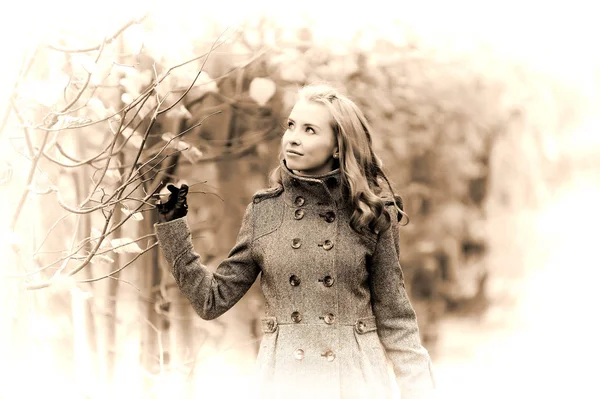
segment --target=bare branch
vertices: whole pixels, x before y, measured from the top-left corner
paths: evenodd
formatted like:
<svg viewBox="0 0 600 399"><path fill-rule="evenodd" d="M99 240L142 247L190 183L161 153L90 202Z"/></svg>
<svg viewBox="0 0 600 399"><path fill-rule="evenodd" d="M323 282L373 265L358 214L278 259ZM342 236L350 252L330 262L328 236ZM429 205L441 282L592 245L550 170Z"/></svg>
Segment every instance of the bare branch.
<svg viewBox="0 0 600 399"><path fill-rule="evenodd" d="M19 86L21 82L27 75L31 69L39 49L37 46L33 53L28 59L24 59L24 62L17 78L13 87L11 95L9 99L9 103L12 104L16 98ZM6 107L4 114L0 123L0 137L8 121L10 114L11 107Z"/></svg>
<svg viewBox="0 0 600 399"><path fill-rule="evenodd" d="M157 116L169 111L179 103L190 91L201 74L207 61L208 61L209 56L207 55L204 60L199 71L185 92L172 104L168 107L162 110L157 110ZM216 42L220 39L224 32L216 40L213 44L208 52L209 55L214 49Z"/></svg>
<svg viewBox="0 0 600 399"><path fill-rule="evenodd" d="M50 234L56 227L60 222L64 220L69 216L72 214L70 213L66 213L55 221L54 223L47 232L35 251L34 250L33 256L35 256L38 254L43 253L40 251L48 237L50 236Z"/></svg>
<svg viewBox="0 0 600 399"><path fill-rule="evenodd" d="M107 202L102 202L97 206L86 208L75 208L70 206L65 203L60 194L60 192L56 187L52 187L50 190L56 192L59 205L64 209L72 213L79 214L88 214L98 210L113 206L130 198L118 198L114 201L110 201L118 194L116 193L121 192L132 182L127 182L120 186L106 201ZM132 192L136 190L143 183L141 182L136 186L135 186Z"/></svg>
<svg viewBox="0 0 600 399"><path fill-rule="evenodd" d="M97 239L99 240L99 243L94 250L89 253L95 254L101 243L105 238L121 226L135 213L145 204L147 204L147 200L153 196L149 195L145 200L138 200L143 203L133 212L129 215L120 223L108 232L106 232L112 215L114 213L114 209L110 211L109 217L107 217L103 232L100 237L92 239L91 237L84 239L78 246L78 248L62 258L57 260L50 264L38 269L35 271L27 273L24 275L12 275L7 277L21 277L28 276L47 269L57 263L64 261L68 261L68 259L74 256L88 243ZM113 206L130 198L125 198L108 204L103 204L97 208L99 209L103 209L109 206ZM87 262L91 259L88 254ZM44 288L40 286L34 288ZM139 187L140 183L136 188ZM59 273L57 272L55 276ZM48 284L44 286L50 285Z"/></svg>
<svg viewBox="0 0 600 399"><path fill-rule="evenodd" d="M63 114L68 111L69 111L72 106L80 99L83 93L87 88L91 79L92 73L93 72L87 71L87 76L84 83L82 88L79 91L73 100L66 105L58 114ZM99 51L94 62L98 62L104 49L106 41L103 41L100 46Z"/></svg>
<svg viewBox="0 0 600 399"><path fill-rule="evenodd" d="M58 125L61 115L77 111L73 107L78 106L90 84L92 74L89 70L85 79L76 84L77 93L60 111L49 114L43 123L37 126L25 126L22 117L20 121L26 132L29 127L33 127L42 131L43 135L39 149L31 145L31 137L28 132L24 138L28 141L30 152L33 157L27 188L22 197L12 224L13 231L20 213L21 213L41 156L62 167L74 168L87 165L97 168L101 173L88 195L77 207L71 207L65 203L56 185L52 185L48 191L56 193L59 205L69 212L56 221L37 249L35 255L46 253L41 250L45 241L58 224L71 214L79 215L100 211L104 213L105 221L100 237L89 237L76 244L74 236L69 249L64 251L65 256L49 265L27 273L20 277L27 277L40 272L62 262L52 277L45 281L26 283L25 288L31 290L51 286L59 275L73 276L88 265L94 256L103 254L111 250L99 250L104 240L123 225L138 212L150 211L156 208L148 201L155 196L161 185L157 185L152 191L144 189L145 195L141 198L135 198L134 192L143 184L153 179L163 170L159 167L165 159L184 150L164 151L176 140L199 126L208 118L220 112L210 113L199 122L166 141L157 152L146 158L144 154L150 133L159 116L171 110L187 96L198 80L212 52L224 43L221 39L222 34L212 44L210 49L206 54L170 68L159 77L154 65L155 80L136 99L116 113L102 120L83 123L65 123ZM99 153L87 159L79 160L67 154L56 138L60 130L79 129L99 123L107 119L114 136L110 143L102 148ZM146 128L130 168L113 192L105 194L103 187L100 201L92 200L98 191L115 155L121 152L140 126L151 114L151 120ZM176 101L165 108L160 109L166 98L160 98L156 89L174 69L202 58L205 57L200 69L192 82ZM98 61L106 44L113 40L129 26L125 26L111 38L107 38L98 46L88 49L62 49L51 46L54 50L72 53L100 50L95 60ZM111 220L117 210L126 201L138 202L123 219L112 225ZM112 277L139 258L142 254L155 248L158 244L154 243L125 265L105 276L77 282L91 282ZM156 92L157 98L155 111L142 116L140 121L136 124L137 117L146 103ZM129 136L119 143L118 137L131 125L136 125ZM63 156L74 163L64 162L48 147L49 143ZM115 130L110 122L115 115L120 115L119 127ZM74 267L68 271L67 266L71 260L78 262ZM83 251L84 246L94 241L93 248ZM200 191L192 191L191 193L217 194ZM135 110L135 115L130 118L129 112ZM95 202L92 206L84 206L91 201ZM105 161L101 168L98 162ZM139 241L149 236L144 236L135 241ZM49 136L51 132L56 132L53 136Z"/></svg>
<svg viewBox="0 0 600 399"><path fill-rule="evenodd" d="M133 213L137 212L144 205L143 203L132 212L132 213L128 215L115 226L108 231L108 227L114 213L114 209L110 211L101 234L95 246L84 260L76 267L68 272L68 276L72 276L81 271L84 267L88 265L97 252L105 238L106 237L118 229L132 217ZM52 284L52 280L57 276L56 274L48 280L42 282L26 284L24 287L28 290L34 290L48 287ZM145 197L143 201L146 201L152 197L155 193L153 192Z"/></svg>
<svg viewBox="0 0 600 399"><path fill-rule="evenodd" d="M99 45L87 48L77 49L70 49L54 45L48 45L47 47L53 50L66 53L81 53L94 51L99 49L106 44L109 44L113 41L127 29L132 26L140 23L148 16L145 15L138 19L133 19L117 30L113 35L109 37L104 39L103 43Z"/></svg>
<svg viewBox="0 0 600 399"><path fill-rule="evenodd" d="M40 150L36 154L32 162L25 186L26 187L23 191L21 195L20 199L12 219L10 226L10 231L15 231L16 225L24 205L29 192L29 187L32 183L39 160L43 152L43 149L47 141L49 133L45 131L43 136Z"/></svg>
<svg viewBox="0 0 600 399"><path fill-rule="evenodd" d="M52 283L52 279L58 277L55 273L54 276L48 280L42 282L26 284L25 288L29 290L39 289L49 287ZM93 255L98 249L104 240L101 237L95 247L90 253L91 256L85 259L89 262L89 261ZM112 214L111 212L107 218L102 234L102 237L106 236L106 231L108 228ZM83 265L88 264L84 260ZM47 266L42 269L49 268Z"/></svg>
<svg viewBox="0 0 600 399"><path fill-rule="evenodd" d="M75 163L71 164L67 164L55 158L49 154L45 150L44 157L53 163L60 166L67 168L74 168L82 166L87 164L94 167L92 163L95 161L103 160L102 155L106 153L110 148L112 144L107 145L107 147L97 154L87 159L88 160L79 161L67 154L58 141L55 145L60 154L67 158Z"/></svg>
<svg viewBox="0 0 600 399"><path fill-rule="evenodd" d="M80 223L81 215L77 215L77 220L75 224L75 228L72 237L71 242L71 246L70 251L73 251L73 249L75 245L75 241L77 237ZM57 276L61 274L67 266L69 262L72 258L68 256L57 270L54 275Z"/></svg>
<svg viewBox="0 0 600 399"><path fill-rule="evenodd" d="M116 116L120 116L122 114L126 114L135 107L149 95L151 95L156 86L152 85L147 88L133 101L129 104L124 106L120 109L112 114L98 120L85 123L79 124L75 126L70 126L62 127L55 129L47 127L47 125L51 125L51 122L43 122L37 125L27 126L27 127L41 130L46 131L57 131L64 130L79 129L87 127L101 123L105 121L108 121ZM53 114L54 116L57 114Z"/></svg>
<svg viewBox="0 0 600 399"><path fill-rule="evenodd" d="M88 283L102 280L103 279L116 275L130 265L142 255L156 247L158 244L158 242L155 242L155 243L145 249L141 252L137 254L136 255L136 256L124 265L118 269L106 275L100 277L75 281L78 283Z"/></svg>
<svg viewBox="0 0 600 399"><path fill-rule="evenodd" d="M33 146L31 140L31 136L29 132L29 130L25 125L24 120L21 115L13 99L12 101L11 99L10 106L6 108L8 113L8 109L12 108L16 115L23 128L23 131L28 151L29 158L31 159L34 157L34 153Z"/></svg>
<svg viewBox="0 0 600 399"><path fill-rule="evenodd" d="M213 78L212 81L217 82L237 71L247 67L265 54L274 48L269 46L264 46L263 49L255 54L248 60L245 63L232 68L232 69L218 76ZM176 88L171 91L176 92L185 91L185 88ZM201 86L209 84L209 82L201 83L196 86ZM218 94L213 92L207 92L213 94Z"/></svg>
<svg viewBox="0 0 600 399"><path fill-rule="evenodd" d="M193 126L178 134L172 138L168 140L166 145L155 155L151 158L142 164L138 169L139 169L145 166L157 158L169 145L172 141L179 138L188 132L201 125L208 118L216 114L221 113L219 112L215 112L209 115L208 115L204 118L197 124ZM178 150L177 152L178 152L182 150Z"/></svg>
<svg viewBox="0 0 600 399"><path fill-rule="evenodd" d="M145 236L139 237L124 244L118 245L117 246L108 248L102 251L97 251L94 256L103 255L113 251L118 248L126 247L128 245L132 243L138 242L150 237L155 237L157 234L152 233L150 234L146 234ZM86 255L82 255L72 254L68 256L78 260L85 259ZM95 241L101 237L96 237L87 240L88 242ZM60 251L63 252L65 251Z"/></svg>

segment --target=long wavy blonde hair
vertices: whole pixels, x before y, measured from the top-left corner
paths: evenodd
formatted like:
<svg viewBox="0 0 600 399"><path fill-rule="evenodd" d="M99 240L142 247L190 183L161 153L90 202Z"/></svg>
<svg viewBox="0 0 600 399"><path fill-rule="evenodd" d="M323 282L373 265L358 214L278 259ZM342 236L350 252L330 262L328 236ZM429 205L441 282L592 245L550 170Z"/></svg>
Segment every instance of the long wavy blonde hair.
<svg viewBox="0 0 600 399"><path fill-rule="evenodd" d="M354 102L330 85L324 84L313 84L302 87L298 93L299 99L321 104L327 107L332 117L331 126L336 137L339 150L339 165L341 172L342 186L353 207L350 223L352 229L359 233L369 230L374 233L383 232L391 226L391 217L385 206L387 201L392 200L398 212L408 218L404 211L399 207L400 197L396 196L387 177L382 169L382 161L374 153L372 147L371 128L365 116ZM281 165L278 165L271 174L271 181L273 185L282 186ZM382 184L386 183L389 193L385 195ZM283 160L283 153L279 156Z"/></svg>

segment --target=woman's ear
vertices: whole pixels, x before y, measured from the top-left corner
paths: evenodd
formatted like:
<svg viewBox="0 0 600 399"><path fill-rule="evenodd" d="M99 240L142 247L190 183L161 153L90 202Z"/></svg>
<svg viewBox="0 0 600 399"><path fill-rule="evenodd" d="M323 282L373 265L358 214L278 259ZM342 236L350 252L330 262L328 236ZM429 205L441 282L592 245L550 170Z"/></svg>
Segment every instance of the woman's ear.
<svg viewBox="0 0 600 399"><path fill-rule="evenodd" d="M336 146L334 149L333 156L332 154L333 158L338 159L339 157L339 148Z"/></svg>

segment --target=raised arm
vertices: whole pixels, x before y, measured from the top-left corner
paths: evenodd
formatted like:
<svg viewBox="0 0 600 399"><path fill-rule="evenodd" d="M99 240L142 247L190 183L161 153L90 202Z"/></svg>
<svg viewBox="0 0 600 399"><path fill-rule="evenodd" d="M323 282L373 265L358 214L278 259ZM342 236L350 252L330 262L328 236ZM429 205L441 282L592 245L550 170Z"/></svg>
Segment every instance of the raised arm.
<svg viewBox="0 0 600 399"><path fill-rule="evenodd" d="M165 223L155 224L155 229L160 247L168 263L181 292L187 297L195 310L203 319L210 320L218 317L235 305L250 288L260 272L260 267L255 261L253 251L253 205L251 202L246 209L236 243L226 259L222 261L214 273L201 263L201 256L195 252L192 242L190 229L186 217L179 218Z"/></svg>

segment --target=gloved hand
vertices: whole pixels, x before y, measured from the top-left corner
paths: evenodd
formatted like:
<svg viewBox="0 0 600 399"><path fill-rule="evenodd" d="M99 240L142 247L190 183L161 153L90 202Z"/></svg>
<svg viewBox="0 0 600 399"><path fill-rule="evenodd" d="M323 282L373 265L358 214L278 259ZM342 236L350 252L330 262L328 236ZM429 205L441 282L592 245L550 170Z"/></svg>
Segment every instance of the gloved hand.
<svg viewBox="0 0 600 399"><path fill-rule="evenodd" d="M188 206L186 197L188 192L188 187L186 184L182 184L180 189L172 184L168 184L167 188L171 193L166 203L162 203L159 199L156 204L158 212L158 219L159 223L169 222L175 219L183 217L187 215Z"/></svg>

